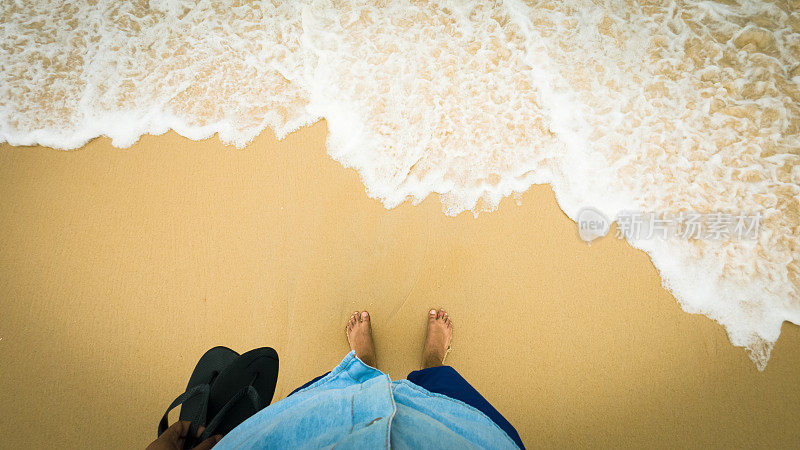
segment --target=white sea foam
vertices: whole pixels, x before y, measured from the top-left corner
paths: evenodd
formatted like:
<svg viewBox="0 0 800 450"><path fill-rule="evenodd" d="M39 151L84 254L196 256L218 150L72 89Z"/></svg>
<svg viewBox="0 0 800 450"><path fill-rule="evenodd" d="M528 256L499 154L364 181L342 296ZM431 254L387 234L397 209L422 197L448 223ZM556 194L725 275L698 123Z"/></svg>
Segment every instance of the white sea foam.
<svg viewBox="0 0 800 450"><path fill-rule="evenodd" d="M16 145L39 144L65 149L76 148L98 135L110 136L116 146L130 146L144 133L158 134L170 129L195 140L218 133L221 140L242 147L268 126L280 137L324 117L330 130L327 146L332 158L359 171L368 193L391 208L407 200L417 203L433 192L440 193L446 214L494 209L502 198L537 183L551 183L563 210L574 219L581 206L593 206L610 218L624 209L676 212L685 210L760 212L764 218L758 241L635 240L631 243L649 253L668 287L686 311L705 314L725 326L734 345L745 346L760 369L764 367L785 319L800 325L800 207L800 1L508 1L502 2L208 1L152 0L124 2L93 0L68 2L10 1L0 3L0 139Z"/></svg>

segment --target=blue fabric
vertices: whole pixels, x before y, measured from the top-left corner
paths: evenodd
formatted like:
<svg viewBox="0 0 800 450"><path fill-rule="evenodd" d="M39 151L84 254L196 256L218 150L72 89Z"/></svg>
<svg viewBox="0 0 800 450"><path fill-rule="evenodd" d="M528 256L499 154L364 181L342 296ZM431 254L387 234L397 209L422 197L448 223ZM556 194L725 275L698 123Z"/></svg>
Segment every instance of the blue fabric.
<svg viewBox="0 0 800 450"><path fill-rule="evenodd" d="M483 412L457 399L430 391L407 380L391 381L387 375L366 365L350 352L336 368L318 380L257 413L232 431L217 444L218 448L315 448L336 446L346 448L417 448L421 447L458 448L517 448L514 441Z"/></svg>
<svg viewBox="0 0 800 450"><path fill-rule="evenodd" d="M441 394L461 401L482 412L507 433L510 438L522 449L525 448L519 435L515 428L473 387L454 369L449 366L439 366L411 372L406 379L411 382L429 391Z"/></svg>
<svg viewBox="0 0 800 450"><path fill-rule="evenodd" d="M516 429L473 387L451 366L440 366L411 372L406 379L411 382L431 392L441 394L461 401L482 412L506 432L509 436L521 449L525 448L523 443ZM329 374L331 372L327 372L311 380L294 390L291 395L309 386Z"/></svg>

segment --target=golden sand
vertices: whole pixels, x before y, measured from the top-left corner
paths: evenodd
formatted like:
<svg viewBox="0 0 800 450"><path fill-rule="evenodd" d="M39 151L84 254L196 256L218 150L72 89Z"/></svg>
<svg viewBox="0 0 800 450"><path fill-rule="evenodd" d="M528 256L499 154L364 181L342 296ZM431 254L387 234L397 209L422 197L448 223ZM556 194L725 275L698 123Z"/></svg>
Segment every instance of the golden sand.
<svg viewBox="0 0 800 450"><path fill-rule="evenodd" d="M455 323L453 349L447 359L515 425L528 446L789 446L800 441L800 344L800 327L786 323L766 371L759 373L742 349L731 346L722 327L703 316L685 314L662 285L649 257L610 235L588 246L580 240L574 223L559 210L549 186L536 186L515 201L505 199L494 213L445 217L436 198L390 210L366 196L356 173L331 160L324 151L326 125L322 121L279 142L265 132L242 151L221 145L216 138L195 142L173 134L146 137L129 149L114 149L107 139L97 139L78 151L1 146L0 159L0 371L0 441L3 447L140 448L154 439L157 422L167 405L181 392L198 357L211 346L225 345L239 351L270 345L281 355L281 369L276 401L307 380L333 367L347 350L343 324L353 310L368 309L373 317L379 368L400 379L417 366L429 307L446 307Z"/></svg>

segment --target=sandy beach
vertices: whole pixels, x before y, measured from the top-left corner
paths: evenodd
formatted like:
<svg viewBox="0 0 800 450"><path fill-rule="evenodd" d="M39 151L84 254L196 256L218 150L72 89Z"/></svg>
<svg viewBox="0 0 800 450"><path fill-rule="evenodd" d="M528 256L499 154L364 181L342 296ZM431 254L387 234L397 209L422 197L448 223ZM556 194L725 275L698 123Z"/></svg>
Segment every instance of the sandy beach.
<svg viewBox="0 0 800 450"><path fill-rule="evenodd" d="M683 313L646 255L610 235L589 245L579 239L575 225L557 206L550 186L537 186L490 213L445 217L437 198L389 210L367 196L357 174L332 160L325 152L326 123L322 121L277 142L268 130L242 150L222 145L216 137L195 142L174 134L144 137L129 149L117 149L102 137L75 151L0 145L0 356L4 360L0 374L0 439L7 448L141 448L155 438L158 419L175 396L182 392L197 358L211 346L224 345L241 352L260 346L273 346L282 358L276 401L307 380L332 368L348 350L343 325L354 310L368 309L372 315L380 369L399 379L418 366L427 309L445 307L455 322L454 341L448 360L516 426L528 447L791 447L800 442L800 327L785 322L766 371L758 372L744 350L730 345L723 328L705 316Z"/></svg>

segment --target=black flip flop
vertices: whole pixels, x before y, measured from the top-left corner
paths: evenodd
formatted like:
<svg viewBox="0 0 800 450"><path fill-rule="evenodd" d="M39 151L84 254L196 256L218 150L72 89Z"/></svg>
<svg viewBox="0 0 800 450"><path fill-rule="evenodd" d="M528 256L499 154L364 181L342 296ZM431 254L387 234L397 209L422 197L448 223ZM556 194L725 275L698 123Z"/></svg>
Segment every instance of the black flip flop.
<svg viewBox="0 0 800 450"><path fill-rule="evenodd" d="M170 411L179 405L182 405L179 416L179 420L192 422L186 439L187 445L193 442L199 428L207 425L209 397L211 390L211 386L221 373L234 361L241 355L226 347L218 346L207 351L199 360L190 378L185 392L174 400L167 410L159 423L158 432L159 437L168 427L168 416Z"/></svg>
<svg viewBox="0 0 800 450"><path fill-rule="evenodd" d="M219 434L224 435L253 415L270 404L276 388L278 373L278 356L275 350L268 347L263 347L244 353L228 365L217 377L211 385L208 406L208 414L209 420L200 441L210 436Z"/></svg>

